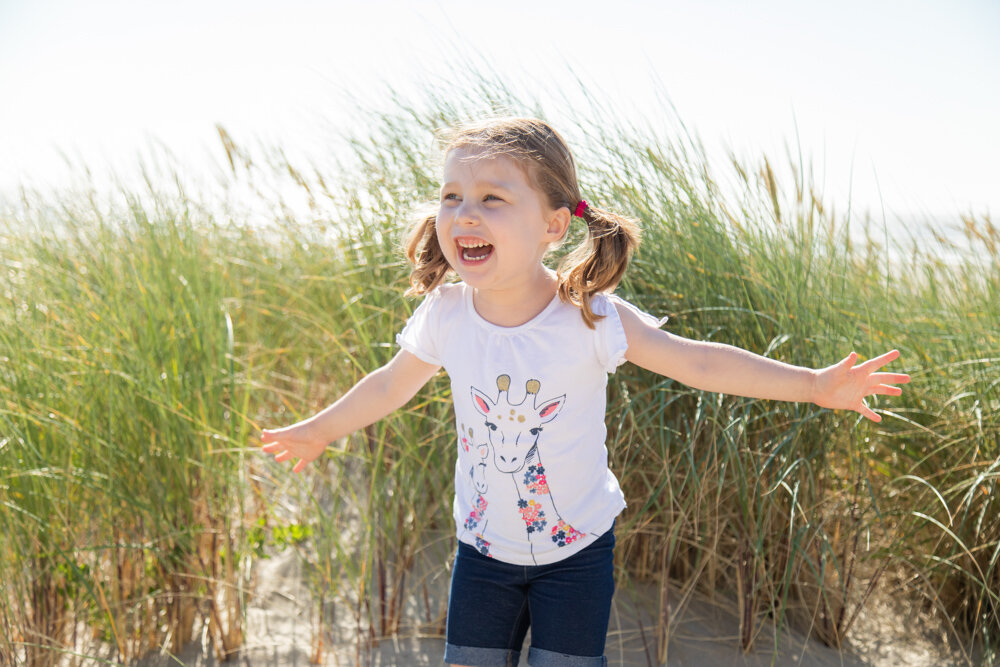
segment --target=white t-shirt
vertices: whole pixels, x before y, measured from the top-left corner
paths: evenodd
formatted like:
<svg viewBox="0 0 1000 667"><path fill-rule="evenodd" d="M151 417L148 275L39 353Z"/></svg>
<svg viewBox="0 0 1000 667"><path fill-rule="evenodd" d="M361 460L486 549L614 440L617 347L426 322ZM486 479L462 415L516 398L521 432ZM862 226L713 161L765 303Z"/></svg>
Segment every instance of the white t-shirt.
<svg viewBox="0 0 1000 667"><path fill-rule="evenodd" d="M596 330L587 327L578 308L555 297L541 313L523 325L508 328L491 324L478 315L473 304L473 289L462 283L442 285L426 296L396 339L400 346L426 362L444 367L450 377L456 420L458 458L456 466L454 510L458 539L484 554L517 565L539 565L559 561L581 550L609 529L626 504L617 480L608 467L605 420L607 376L623 363L628 343L614 304L630 308L652 326L661 326L665 320L658 320L613 295L596 294L591 302L594 313L606 316L596 322Z"/></svg>

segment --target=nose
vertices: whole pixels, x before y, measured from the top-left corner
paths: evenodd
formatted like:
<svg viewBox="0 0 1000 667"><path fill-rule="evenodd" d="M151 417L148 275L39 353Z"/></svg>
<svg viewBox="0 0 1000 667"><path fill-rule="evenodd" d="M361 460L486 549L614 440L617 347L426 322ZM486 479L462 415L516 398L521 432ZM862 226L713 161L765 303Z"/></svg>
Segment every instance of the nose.
<svg viewBox="0 0 1000 667"><path fill-rule="evenodd" d="M477 211L474 202L462 201L456 212L456 221L459 225L470 226L477 224L479 220Z"/></svg>

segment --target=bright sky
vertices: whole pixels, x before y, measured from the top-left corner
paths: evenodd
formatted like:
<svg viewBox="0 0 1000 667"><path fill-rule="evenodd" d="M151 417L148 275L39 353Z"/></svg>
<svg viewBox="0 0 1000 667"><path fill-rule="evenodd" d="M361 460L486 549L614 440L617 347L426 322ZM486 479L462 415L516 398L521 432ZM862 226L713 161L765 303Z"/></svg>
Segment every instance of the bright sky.
<svg viewBox="0 0 1000 667"><path fill-rule="evenodd" d="M853 209L907 215L998 214L1000 201L1000 1L958 0L953 2L842 0L837 2L694 0L655 3L636 0L509 0L487 3L463 1L177 0L168 3L131 0L0 0L0 192L12 192L19 183L40 186L65 182L62 152L100 172L107 166L126 172L155 138L184 160L221 159L214 124L223 123L235 137L276 143L295 153L321 149L321 127L352 122L338 102L344 89L363 96L375 82L406 90L429 75L446 80L460 53L475 57L537 96L556 125L561 91L576 91L571 69L587 84L588 94L613 100L622 113L673 124L661 96L667 94L683 120L711 150L731 149L744 158L783 160L785 143L799 143L818 174L827 198L843 210L850 195ZM441 95L463 94L442 84Z"/></svg>

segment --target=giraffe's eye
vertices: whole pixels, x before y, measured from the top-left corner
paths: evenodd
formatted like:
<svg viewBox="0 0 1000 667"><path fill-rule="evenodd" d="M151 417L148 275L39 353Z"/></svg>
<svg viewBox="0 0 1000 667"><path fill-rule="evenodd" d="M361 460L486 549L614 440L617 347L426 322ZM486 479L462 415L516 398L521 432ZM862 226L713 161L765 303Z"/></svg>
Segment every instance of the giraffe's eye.
<svg viewBox="0 0 1000 667"><path fill-rule="evenodd" d="M496 431L498 426L488 421L486 422L485 422L487 427L489 427L492 431Z"/></svg>
<svg viewBox="0 0 1000 667"><path fill-rule="evenodd" d="M540 427L536 427L529 430L530 433L537 436L543 429Z"/></svg>

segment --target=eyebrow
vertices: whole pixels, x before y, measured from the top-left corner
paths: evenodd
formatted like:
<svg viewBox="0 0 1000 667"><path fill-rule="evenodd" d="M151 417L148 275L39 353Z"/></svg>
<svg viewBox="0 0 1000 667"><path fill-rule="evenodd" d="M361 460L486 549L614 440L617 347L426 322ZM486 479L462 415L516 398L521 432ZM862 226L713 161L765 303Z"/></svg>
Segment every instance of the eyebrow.
<svg viewBox="0 0 1000 667"><path fill-rule="evenodd" d="M501 181L479 181L475 185L484 189L498 189L513 193L514 189L509 183ZM441 190L458 187L456 183L452 181L441 184Z"/></svg>

